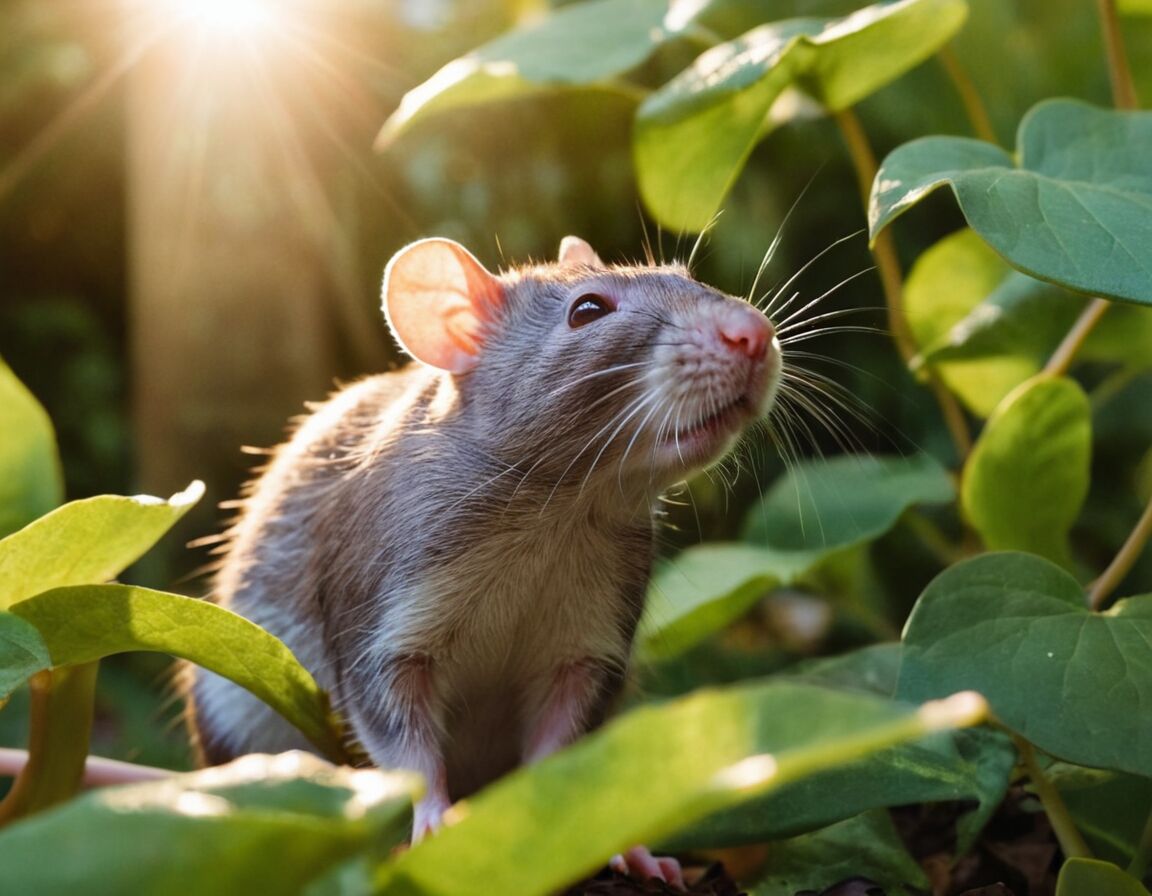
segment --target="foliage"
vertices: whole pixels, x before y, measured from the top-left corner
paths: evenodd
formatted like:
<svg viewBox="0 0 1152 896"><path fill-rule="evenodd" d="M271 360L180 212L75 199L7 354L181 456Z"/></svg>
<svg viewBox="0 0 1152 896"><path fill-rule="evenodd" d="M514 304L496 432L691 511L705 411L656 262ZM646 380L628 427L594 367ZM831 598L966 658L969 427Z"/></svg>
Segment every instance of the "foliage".
<svg viewBox="0 0 1152 896"><path fill-rule="evenodd" d="M173 594L109 583L196 501L195 487L166 501L105 496L60 506L59 470L48 419L6 368L0 368L0 422L13 434L0 451L0 482L20 483L0 504L0 663L2 693L31 682L30 761L1 807L0 859L30 892L63 893L96 879L111 892L248 892L255 885L309 894L474 892L478 879L494 892L551 893L640 840L682 850L778 842L748 887L766 895L821 888L863 867L892 890L926 883L882 810L907 803L965 799L976 806L958 822L957 857L972 847L1012 781L1028 781L1051 818L1064 852L1058 894L1145 893L1152 826L1114 811L1123 796L1146 793L1152 773L1150 602L1145 546L1152 530L1148 420L1152 358L1152 187L1147 170L1152 114L1069 99L1043 99L1020 118L1014 153L997 145L992 122L1018 110L983 106L1002 74L961 53L966 34L995 35L1001 13L975 0L900 0L851 10L848 3L817 4L828 16L783 17L775 3L597 0L567 5L452 62L408 95L379 135L390 152L444 118L561 96L613 100L633 118L629 156L646 210L670 231L700 231L756 177L755 157L817 117L834 121L860 184L895 349L888 369L904 364L919 417L932 417L933 437L907 459L881 454L794 463L727 538L687 549L657 571L636 646L650 680L676 681L677 700L646 700L569 750L511 775L456 807L444 832L395 855L418 782L394 773L341 771L302 756L254 758L217 770L75 798L91 723L95 661L120 650L157 650L196 661L258 692L335 759L341 736L314 681L276 640L226 611ZM934 90L916 108L964 105L979 138L918 134L874 164L868 131L885 132L884 100L907 76ZM968 225L950 234L908 226L943 208ZM795 654L857 646L834 658L794 665ZM983 719L980 699L947 696L974 689L989 702L994 723L962 731ZM924 82L923 61L940 57L949 81ZM826 607L815 635L797 608ZM917 257L904 284L897 238ZM47 859L64 842L79 844L61 862ZM957 209L928 196L948 185ZM1115 46L1107 65L1124 82Z"/></svg>

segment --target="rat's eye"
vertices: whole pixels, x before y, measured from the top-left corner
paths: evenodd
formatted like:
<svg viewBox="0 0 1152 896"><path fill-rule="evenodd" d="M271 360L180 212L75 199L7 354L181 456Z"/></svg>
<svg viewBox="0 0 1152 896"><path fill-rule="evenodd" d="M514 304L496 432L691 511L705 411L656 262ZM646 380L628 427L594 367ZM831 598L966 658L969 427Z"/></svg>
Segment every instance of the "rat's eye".
<svg viewBox="0 0 1152 896"><path fill-rule="evenodd" d="M568 316L568 324L573 329L581 327L615 311L615 304L605 296L593 293L582 295L575 300L570 308Z"/></svg>

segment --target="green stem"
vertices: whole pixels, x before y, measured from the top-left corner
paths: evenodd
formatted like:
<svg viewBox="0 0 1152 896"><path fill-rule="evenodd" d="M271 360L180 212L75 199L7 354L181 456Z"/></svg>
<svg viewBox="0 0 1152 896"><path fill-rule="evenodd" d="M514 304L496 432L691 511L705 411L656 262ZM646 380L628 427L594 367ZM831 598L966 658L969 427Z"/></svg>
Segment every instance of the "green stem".
<svg viewBox="0 0 1152 896"><path fill-rule="evenodd" d="M904 514L903 519L912 531L943 565L949 566L964 559L970 555L951 541L943 532L938 525L922 513L911 509Z"/></svg>
<svg viewBox="0 0 1152 896"><path fill-rule="evenodd" d="M985 105L968 72L959 60L951 46L946 45L938 54L938 58L957 91L976 136L990 143L999 143Z"/></svg>
<svg viewBox="0 0 1152 896"><path fill-rule="evenodd" d="M1096 298L1088 304L1052 355L1044 368L1044 373L1053 377L1065 375L1076 353L1081 347L1089 334L1103 315L1113 304L1108 300Z"/></svg>
<svg viewBox="0 0 1152 896"><path fill-rule="evenodd" d="M907 365L916 353L915 339L908 324L903 305L903 278L891 231L884 229L875 237L872 249L886 302L888 327L902 360ZM863 206L867 209L872 187L878 168L875 155L859 120L850 108L835 113L835 118L845 141L855 170ZM944 386L930 367L927 372L930 387L939 405L961 462L967 457L972 444L964 414L955 398Z"/></svg>
<svg viewBox="0 0 1152 896"><path fill-rule="evenodd" d="M93 714L98 663L94 662L75 666L59 667L39 673L30 680L31 700L28 761L17 777L9 793L0 804L0 826L66 800L79 791L84 774Z"/></svg>
<svg viewBox="0 0 1152 896"><path fill-rule="evenodd" d="M1103 33L1114 100L1117 108L1129 110L1138 108L1139 104L1121 33L1119 21L1114 0L1097 0L1097 8Z"/></svg>
<svg viewBox="0 0 1152 896"><path fill-rule="evenodd" d="M1104 572L1091 586L1088 599L1089 605L1093 610L1100 610L1107 598L1133 566L1152 535L1152 497L1140 518L1120 550Z"/></svg>
<svg viewBox="0 0 1152 896"><path fill-rule="evenodd" d="M1093 858L1092 854L1075 824L1067 807L1059 791L1039 766L1032 743L1017 735L1012 735L1032 785L1044 808L1062 850L1067 858Z"/></svg>
<svg viewBox="0 0 1152 896"><path fill-rule="evenodd" d="M1127 870L1130 875L1138 880L1142 880L1147 872L1152 859L1152 812L1150 812L1136 849Z"/></svg>

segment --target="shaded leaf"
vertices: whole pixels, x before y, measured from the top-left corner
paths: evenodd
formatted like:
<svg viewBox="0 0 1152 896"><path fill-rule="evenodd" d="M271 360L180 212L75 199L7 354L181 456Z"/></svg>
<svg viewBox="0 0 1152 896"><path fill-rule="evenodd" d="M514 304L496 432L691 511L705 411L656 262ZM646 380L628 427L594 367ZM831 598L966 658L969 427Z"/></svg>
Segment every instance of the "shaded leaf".
<svg viewBox="0 0 1152 896"><path fill-rule="evenodd" d="M799 464L782 477L746 518L745 538L752 543L764 545L777 552L795 552L815 563L832 552L872 541L889 530L906 510L914 505L947 503L955 496L951 480L944 468L927 454L908 457L850 456Z"/></svg>
<svg viewBox="0 0 1152 896"><path fill-rule="evenodd" d="M1071 858L1062 866L1057 883L1056 896L1100 896L1104 894L1111 896L1148 896L1149 891L1138 881L1117 867L1109 863L1093 859L1079 858Z"/></svg>
<svg viewBox="0 0 1152 896"><path fill-rule="evenodd" d="M1071 563L1067 537L1087 494L1090 477L1091 411L1087 398L1077 383L1067 378L1039 377L1025 384L1005 399L989 421L966 461L961 490L961 508L990 550L1026 550L1066 566Z"/></svg>
<svg viewBox="0 0 1152 896"><path fill-rule="evenodd" d="M177 776L165 781L97 790L62 807L11 826L0 834L0 861L8 891L46 896L197 893L244 896L254 893L300 894L310 880L343 859L365 849L386 849L404 835L411 797L419 786L413 775L337 768L301 752L276 756L248 756L225 766Z"/></svg>
<svg viewBox="0 0 1152 896"><path fill-rule="evenodd" d="M0 537L6 536L53 509L63 500L63 484L53 427L45 411L4 362L0 359L0 433L4 434L0 441Z"/></svg>
<svg viewBox="0 0 1152 896"><path fill-rule="evenodd" d="M978 556L947 569L925 589L907 623L897 697L917 701L965 688L975 689L987 697L997 717L1046 752L1077 764L1152 775L1152 622L1152 597L1123 599L1105 614L1088 611L1082 586L1059 567L1039 557L1020 553L1001 553Z"/></svg>
<svg viewBox="0 0 1152 896"><path fill-rule="evenodd" d="M198 481L166 501L149 496L126 497L107 495L70 502L0 541L0 610L41 591L61 586L99 583L112 579L154 545L203 495L204 484Z"/></svg>
<svg viewBox="0 0 1152 896"><path fill-rule="evenodd" d="M910 887L927 890L929 882L922 869L907 851L887 812L864 813L816 832L773 844L766 864L748 884L749 896L793 896L801 890L819 892L845 879L856 876L867 877L891 893L904 892Z"/></svg>
<svg viewBox="0 0 1152 896"><path fill-rule="evenodd" d="M643 199L656 218L670 230L700 231L706 228L764 131L773 105L787 87L798 87L830 110L848 108L929 57L961 27L968 9L963 0L901 0L891 3L877 3L839 19L794 19L761 26L702 54L693 65L644 100L638 111L633 154Z"/></svg>
<svg viewBox="0 0 1152 896"><path fill-rule="evenodd" d="M47 647L36 628L16 615L0 610L0 705L31 676L50 667L51 661Z"/></svg>
<svg viewBox="0 0 1152 896"><path fill-rule="evenodd" d="M398 110L386 121L376 143L382 147L429 116L450 110L500 100L514 99L552 89L585 85L610 86L610 80L639 65L661 44L675 35L664 23L668 10L666 0L594 0L557 10L535 24L508 33L451 62L404 97Z"/></svg>
<svg viewBox="0 0 1152 896"><path fill-rule="evenodd" d="M874 182L869 212L872 236L937 187L950 185L970 226L1013 266L1029 274L1081 292L1152 305L1152 172L1147 164L1146 147L1152 143L1152 112L1106 110L1073 100L1047 100L1032 108L1021 122L1017 139L1019 163L998 147L968 138L928 137L899 146L883 162Z"/></svg>
<svg viewBox="0 0 1152 896"><path fill-rule="evenodd" d="M590 737L536 765L521 769L453 808L447 828L382 867L376 883L379 890L421 894L468 893L478 880L492 893L542 894L551 892L599 867L615 852L639 842L656 842L700 818L771 790L929 732L938 711L943 725L971 724L981 710L966 694L947 704L914 712L888 701L809 686L776 682L705 691L684 699L632 711Z"/></svg>
<svg viewBox="0 0 1152 896"><path fill-rule="evenodd" d="M1094 856L1123 865L1127 864L1135 854L1146 822L1152 809L1152 779L1128 773L1086 768L1055 762L1047 771L1048 777L1059 790L1077 828L1084 836Z"/></svg>
<svg viewBox="0 0 1152 896"><path fill-rule="evenodd" d="M213 604L185 596L125 585L92 585L57 588L12 605L11 612L38 628L55 666L86 663L117 653L137 650L162 652L186 659L227 678L259 697L293 724L326 755L337 758L342 755L339 738L329 720L327 699L308 671L303 668L283 643L245 618Z"/></svg>

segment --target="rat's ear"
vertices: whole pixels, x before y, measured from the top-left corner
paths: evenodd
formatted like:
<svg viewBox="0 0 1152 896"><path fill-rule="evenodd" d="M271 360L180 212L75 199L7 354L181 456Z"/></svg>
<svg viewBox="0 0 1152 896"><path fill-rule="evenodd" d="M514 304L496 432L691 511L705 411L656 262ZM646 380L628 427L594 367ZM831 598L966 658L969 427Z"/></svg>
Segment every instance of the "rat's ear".
<svg viewBox="0 0 1152 896"><path fill-rule="evenodd" d="M393 333L407 352L421 362L454 373L465 373L476 364L482 345L484 327L498 311L504 300L504 285L462 246L450 239L432 238L410 244L394 256L386 268L383 283L383 309Z"/></svg>
<svg viewBox="0 0 1152 896"><path fill-rule="evenodd" d="M561 266L582 265L597 268L605 267L600 258L588 243L579 237L569 235L563 238L560 245L558 261Z"/></svg>

